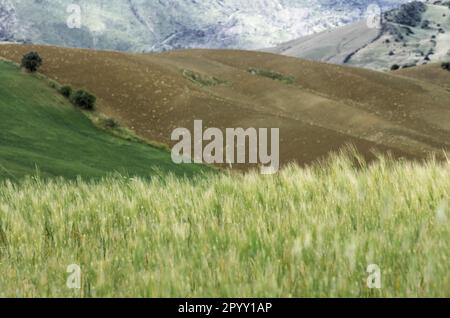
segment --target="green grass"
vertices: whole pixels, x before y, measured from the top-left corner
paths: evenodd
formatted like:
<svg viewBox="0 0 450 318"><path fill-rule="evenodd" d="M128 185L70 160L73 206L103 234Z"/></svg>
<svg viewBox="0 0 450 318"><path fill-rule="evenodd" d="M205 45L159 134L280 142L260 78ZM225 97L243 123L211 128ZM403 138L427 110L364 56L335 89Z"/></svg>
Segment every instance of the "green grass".
<svg viewBox="0 0 450 318"><path fill-rule="evenodd" d="M247 71L253 75L265 77L274 80L279 81L285 84L289 85L295 83L295 78L292 76L287 76L277 72L271 70L263 69L251 68Z"/></svg>
<svg viewBox="0 0 450 318"><path fill-rule="evenodd" d="M191 175L204 169L198 166L178 166L172 163L169 153L135 140L128 140L116 136L98 128L80 111L75 108L42 78L24 73L12 64L0 61L0 178L9 178L15 180L38 171L43 177L60 176L73 179L79 176L87 178L98 178L116 172L126 175L147 177L157 173L171 172Z"/></svg>
<svg viewBox="0 0 450 318"><path fill-rule="evenodd" d="M0 184L0 296L45 296L86 297L117 296L238 297L295 296L416 297L450 297L450 200L450 162L438 163L432 160L426 163L393 162L385 159L371 165L357 168L346 157L336 157L327 164L303 169L291 166L274 176L219 174L193 179L171 177L148 179L109 178L96 182L30 179L17 183L4 182ZM66 288L67 266L75 263L81 266L82 287L79 291ZM382 289L374 290L366 287L368 264L380 265L382 277Z"/></svg>
<svg viewBox="0 0 450 318"><path fill-rule="evenodd" d="M215 77L205 75L189 70L184 69L182 73L185 78L196 84L204 87L208 87L226 84L228 84L228 82L224 80L219 79Z"/></svg>

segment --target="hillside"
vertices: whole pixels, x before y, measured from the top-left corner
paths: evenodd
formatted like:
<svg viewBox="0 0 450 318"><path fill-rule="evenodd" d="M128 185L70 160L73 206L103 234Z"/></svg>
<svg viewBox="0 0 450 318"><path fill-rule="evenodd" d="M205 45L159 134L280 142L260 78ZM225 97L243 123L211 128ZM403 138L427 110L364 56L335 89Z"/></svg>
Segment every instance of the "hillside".
<svg viewBox="0 0 450 318"><path fill-rule="evenodd" d="M450 93L441 87L398 76L365 70L307 61L264 53L241 51L202 50L180 51L161 54L131 54L69 49L41 46L11 45L0 45L0 56L18 61L25 52L37 50L45 60L42 72L60 82L87 88L99 96L99 109L147 139L172 144L170 137L173 130L179 127L191 128L195 119L203 120L205 126L223 129L240 127L280 128L280 157L283 164L294 161L300 164L308 164L351 143L368 159L374 158L372 151L391 152L397 157L422 158L433 152L439 152L450 147L450 111L449 107ZM248 70L261 70L258 76ZM273 79L282 77L292 82Z"/></svg>
<svg viewBox="0 0 450 318"><path fill-rule="evenodd" d="M377 29L368 27L366 21L361 21L338 28L333 29L308 36L281 44L276 47L267 49L266 51L277 54L281 54L289 56L298 57L325 62L339 64L343 64L347 61L348 57L361 48L376 39L381 32Z"/></svg>
<svg viewBox="0 0 450 318"><path fill-rule="evenodd" d="M160 51L181 48L229 48L252 49L272 46L282 42L352 22L360 18L372 0L341 0L337 1L323 0L208 0L198 1L176 0L153 1L145 0L108 1L104 0L0 0L0 40L23 41L39 44L139 52L144 51ZM72 29L67 26L67 21L76 12L68 6L74 4L79 5L81 27ZM389 8L408 0L378 0L379 5Z"/></svg>
<svg viewBox="0 0 450 318"><path fill-rule="evenodd" d="M77 110L44 81L22 72L12 64L0 61L0 179L6 178L16 180L24 176L38 173L44 177L50 176L98 178L118 172L124 175L147 177L155 174L155 168L163 173L170 171L180 175L185 174L191 175L201 168L194 166L175 166L172 162L169 153L136 141L129 141L115 137L104 131L96 128L84 114Z"/></svg>
<svg viewBox="0 0 450 318"><path fill-rule="evenodd" d="M369 28L366 20L343 27L305 37L279 45L267 50L275 53L321 61L341 64L345 64L379 70L389 70L394 63L402 67L426 64L450 59L450 3L444 2L433 2L429 1L424 4L416 2L403 5L398 9L393 10L383 13L381 28Z"/></svg>
<svg viewBox="0 0 450 318"><path fill-rule="evenodd" d="M444 72L440 64L430 64L424 65L418 67L414 67L401 69L396 71L394 74L416 79L437 85L445 89L447 89L450 93L450 72Z"/></svg>

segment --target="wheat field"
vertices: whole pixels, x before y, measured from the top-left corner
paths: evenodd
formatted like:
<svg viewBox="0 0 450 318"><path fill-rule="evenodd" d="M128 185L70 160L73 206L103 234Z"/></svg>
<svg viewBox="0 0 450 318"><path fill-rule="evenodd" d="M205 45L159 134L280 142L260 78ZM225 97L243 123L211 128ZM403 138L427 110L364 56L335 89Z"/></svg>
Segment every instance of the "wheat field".
<svg viewBox="0 0 450 318"><path fill-rule="evenodd" d="M69 181L32 177L19 182L2 181L0 188L0 296L45 297L309 297L450 297L450 200L450 162L438 162L432 159L421 163L395 161L385 158L368 165L337 154L328 161L308 168L289 166L275 176L262 176L255 173L241 174L207 174L191 179L166 175L150 180L112 176L99 181ZM69 264L78 264L81 269L81 289L71 289L66 286ZM381 272L381 289L370 289L367 285L367 266L377 264Z"/></svg>

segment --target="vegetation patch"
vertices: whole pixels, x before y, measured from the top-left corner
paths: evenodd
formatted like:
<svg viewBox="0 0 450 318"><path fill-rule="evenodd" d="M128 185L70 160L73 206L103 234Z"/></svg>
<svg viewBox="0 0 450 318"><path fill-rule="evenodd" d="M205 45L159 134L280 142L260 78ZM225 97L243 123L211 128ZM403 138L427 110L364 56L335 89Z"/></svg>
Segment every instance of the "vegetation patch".
<svg viewBox="0 0 450 318"><path fill-rule="evenodd" d="M78 90L70 98L73 104L78 107L84 110L88 110L90 111L95 110L96 98L93 94L90 93L85 90Z"/></svg>
<svg viewBox="0 0 450 318"><path fill-rule="evenodd" d="M229 83L225 80L219 79L215 77L211 76L204 75L190 70L184 69L182 73L185 78L196 84L201 86L208 87L226 84Z"/></svg>
<svg viewBox="0 0 450 318"><path fill-rule="evenodd" d="M292 166L271 177L254 174L217 174L192 179L171 177L148 180L137 178L110 177L93 182L58 180L46 181L32 177L15 185L0 181L0 229L6 239L0 242L1 297L283 297L448 297L450 293L450 277L447 264L450 257L450 216L448 192L450 188L450 163L439 163L433 160L423 164L383 159L368 166L358 166L344 157L335 157L328 163L307 168ZM66 266L77 263L82 269L80 290L71 290L66 287ZM367 285L368 267L373 264L379 265L382 276L382 289L369 289Z"/></svg>
<svg viewBox="0 0 450 318"><path fill-rule="evenodd" d="M427 10L427 6L423 3L419 1L415 1L401 5L399 9L392 10L386 13L385 17L387 21L413 27L417 27L421 24L422 20L423 13Z"/></svg>
<svg viewBox="0 0 450 318"><path fill-rule="evenodd" d="M69 86L65 85L61 87L60 86L59 91L64 97L69 98L71 97L72 93L72 88Z"/></svg>
<svg viewBox="0 0 450 318"><path fill-rule="evenodd" d="M253 75L265 77L274 80L279 81L286 84L292 84L295 82L295 78L292 76L287 76L285 75L271 70L254 68L250 68L249 67L248 72Z"/></svg>
<svg viewBox="0 0 450 318"><path fill-rule="evenodd" d="M192 175L205 170L205 167L197 165L176 165L172 162L170 153L131 137L132 133L118 127L110 127L104 130L91 119L97 113L76 111L69 101L37 76L22 73L14 64L0 62L0 122L0 179L19 180L28 175L35 175L37 170L42 177L60 176L69 179L80 177L87 179L98 179L114 173L119 173L125 176L136 176L148 178L156 174L156 171L181 175ZM105 122L103 127L112 126Z"/></svg>
<svg viewBox="0 0 450 318"><path fill-rule="evenodd" d="M42 65L43 61L39 54L36 52L30 52L26 54L22 58L21 62L21 66L27 70L28 71L32 73L36 72L39 68Z"/></svg>

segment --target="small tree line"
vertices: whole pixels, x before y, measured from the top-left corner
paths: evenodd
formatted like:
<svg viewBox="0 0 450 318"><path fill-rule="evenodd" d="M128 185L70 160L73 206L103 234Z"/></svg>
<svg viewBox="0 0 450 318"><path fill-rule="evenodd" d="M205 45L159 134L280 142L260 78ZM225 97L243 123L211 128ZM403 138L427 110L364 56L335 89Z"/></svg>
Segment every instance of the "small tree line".
<svg viewBox="0 0 450 318"><path fill-rule="evenodd" d="M391 71L395 71L400 69L401 68L407 68L417 66L414 64L408 64L401 66L397 64L393 64L391 67ZM450 71L450 62L444 62L441 64L441 68L445 70Z"/></svg>
<svg viewBox="0 0 450 318"><path fill-rule="evenodd" d="M59 92L65 97L71 101L73 105L82 109L91 111L95 110L96 101L96 97L88 91L81 89L74 92L70 86L66 85L59 88ZM29 52L22 57L21 63L21 67L25 69L31 73L36 73L43 63L43 60L37 52Z"/></svg>

